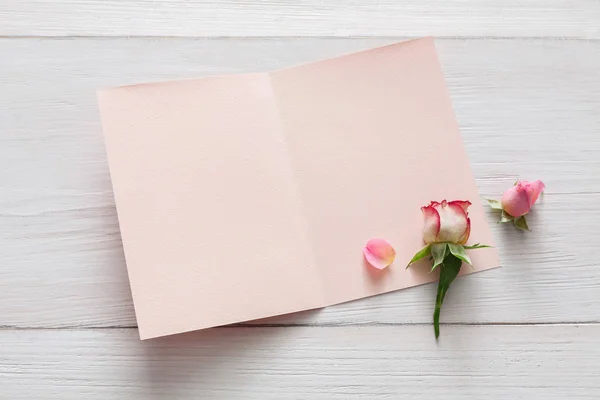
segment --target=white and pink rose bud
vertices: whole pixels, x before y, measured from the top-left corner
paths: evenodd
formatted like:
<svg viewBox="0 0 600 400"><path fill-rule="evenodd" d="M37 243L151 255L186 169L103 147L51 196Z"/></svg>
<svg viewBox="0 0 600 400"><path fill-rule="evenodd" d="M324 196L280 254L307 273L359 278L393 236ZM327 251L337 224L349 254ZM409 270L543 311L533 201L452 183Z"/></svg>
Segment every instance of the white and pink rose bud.
<svg viewBox="0 0 600 400"><path fill-rule="evenodd" d="M468 201L463 201L457 200L449 202L445 200L441 202L433 201L427 206L421 208L424 218L423 239L428 244L444 242L464 244L469 239L471 222L468 216L468 207L472 204Z"/></svg>
<svg viewBox="0 0 600 400"><path fill-rule="evenodd" d="M465 250L491 247L486 245L475 244L470 246L465 245L471 234L471 221L468 214L468 208L472 204L468 201L457 200L451 201L442 200L441 202L433 201L428 205L421 208L424 217L423 238L426 245L416 253L409 263L409 267L413 263L428 257L432 260L431 272L439 267L440 275L434 313L434 328L436 339L439 335L439 321L442 304L449 287L459 274L463 262L471 265L471 259Z"/></svg>

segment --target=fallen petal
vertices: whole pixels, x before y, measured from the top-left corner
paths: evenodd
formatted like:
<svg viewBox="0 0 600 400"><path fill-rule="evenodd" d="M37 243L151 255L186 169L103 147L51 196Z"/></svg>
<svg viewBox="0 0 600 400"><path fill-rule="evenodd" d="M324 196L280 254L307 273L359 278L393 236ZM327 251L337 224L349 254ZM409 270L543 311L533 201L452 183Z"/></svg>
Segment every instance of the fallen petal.
<svg viewBox="0 0 600 400"><path fill-rule="evenodd" d="M394 262L396 254L395 250L388 242L383 239L374 238L369 240L363 250L365 258L372 267L382 270Z"/></svg>

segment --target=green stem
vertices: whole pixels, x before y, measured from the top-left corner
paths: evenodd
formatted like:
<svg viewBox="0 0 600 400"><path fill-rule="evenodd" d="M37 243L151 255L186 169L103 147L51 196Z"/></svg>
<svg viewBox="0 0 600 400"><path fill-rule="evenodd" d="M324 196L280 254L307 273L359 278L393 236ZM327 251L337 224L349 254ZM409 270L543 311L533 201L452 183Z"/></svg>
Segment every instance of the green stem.
<svg viewBox="0 0 600 400"><path fill-rule="evenodd" d="M443 298L443 294L444 295L442 286L441 281L440 281L438 285L438 289L437 293L434 313L433 317L434 321L434 328L436 340L439 336L439 320ZM442 264L442 266L441 271L445 270L444 269Z"/></svg>
<svg viewBox="0 0 600 400"><path fill-rule="evenodd" d="M458 275L463 261L461 260L450 253L448 253L444 259L444 261L440 269L440 275L434 313L433 317L434 321L434 329L436 340L439 336L439 321L442 304L449 287Z"/></svg>

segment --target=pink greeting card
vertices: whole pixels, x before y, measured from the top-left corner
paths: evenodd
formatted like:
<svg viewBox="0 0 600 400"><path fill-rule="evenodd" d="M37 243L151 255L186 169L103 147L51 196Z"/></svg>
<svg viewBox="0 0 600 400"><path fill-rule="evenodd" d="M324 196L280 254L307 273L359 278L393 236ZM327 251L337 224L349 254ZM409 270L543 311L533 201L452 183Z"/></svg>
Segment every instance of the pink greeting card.
<svg viewBox="0 0 600 400"><path fill-rule="evenodd" d="M426 38L396 44L268 73L245 74L120 87L99 91L99 101L116 204L140 335L144 339L327 306L437 280L426 268L404 269L413 254L423 246L421 207L431 200L454 199L471 200L472 243L494 244L456 123L432 39ZM363 259L362 248L371 237L384 237L396 247L397 261L385 271L374 274ZM496 249L480 249L470 254L477 271L499 266Z"/></svg>

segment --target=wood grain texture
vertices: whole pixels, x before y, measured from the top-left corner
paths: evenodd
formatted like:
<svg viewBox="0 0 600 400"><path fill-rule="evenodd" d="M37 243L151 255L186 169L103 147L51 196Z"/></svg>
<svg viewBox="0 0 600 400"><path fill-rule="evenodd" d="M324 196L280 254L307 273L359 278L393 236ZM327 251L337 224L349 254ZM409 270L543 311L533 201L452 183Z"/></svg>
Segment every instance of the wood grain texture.
<svg viewBox="0 0 600 400"><path fill-rule="evenodd" d="M3 0L0 4L0 36L158 36L195 37L318 36L422 36L427 35L459 37L552 37L596 39L600 37L600 3L595 0L479 0L475 2L464 0L439 0L423 2L388 0L367 1L353 0L324 1L318 0L293 1L289 0L197 1L183 0L161 1L137 0Z"/></svg>
<svg viewBox="0 0 600 400"><path fill-rule="evenodd" d="M252 328L223 328L142 342L138 340L136 330L66 331L0 331L0 341L4 344L0 358L0 380L3 393L9 393L11 400L130 399L307 399L413 399L481 400L484 393L486 399L597 399L600 391L598 326L563 326L537 326L458 327L444 325L439 344L434 339L431 327Z"/></svg>
<svg viewBox="0 0 600 400"><path fill-rule="evenodd" d="M78 327L135 326L135 322L95 100L95 88L127 83L273 69L393 42L395 39L167 39L143 38L131 39L82 38L76 39L0 39L0 74L0 161L0 268L0 325L7 327ZM493 225L504 268L459 279L447 299L442 321L464 323L600 321L598 294L600 275L595 245L600 240L600 212L596 204L600 186L600 42L552 40L471 40L443 39L436 42L481 195L497 196L517 178L545 180L549 192L530 218L531 233L524 234L502 226ZM288 324L397 324L430 323L435 287L429 285L307 313L280 317L259 323Z"/></svg>
<svg viewBox="0 0 600 400"><path fill-rule="evenodd" d="M596 0L436 0L428 2L387 0L368 1L274 0L211 1L197 0L1 0L0 13L0 399L262 399L534 399L597 399L600 392L600 301L600 269L595 250L600 240L600 156L600 3ZM439 343L434 340L430 323L436 286L428 285L316 311L273 318L255 323L309 325L290 327L229 327L140 342L135 329L119 329L135 323L94 94L97 87L278 68L423 35L448 38L436 41L479 190L483 196L497 196L518 177L545 180L549 191L531 217L529 235L493 225L504 268L458 279L447 298L441 320L466 325L443 325Z"/></svg>

